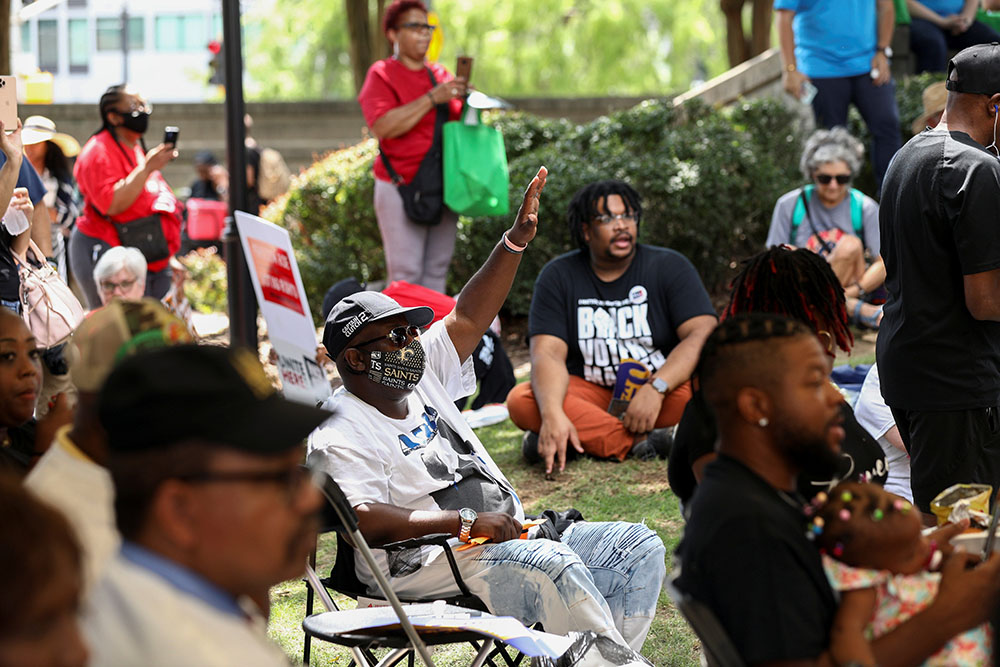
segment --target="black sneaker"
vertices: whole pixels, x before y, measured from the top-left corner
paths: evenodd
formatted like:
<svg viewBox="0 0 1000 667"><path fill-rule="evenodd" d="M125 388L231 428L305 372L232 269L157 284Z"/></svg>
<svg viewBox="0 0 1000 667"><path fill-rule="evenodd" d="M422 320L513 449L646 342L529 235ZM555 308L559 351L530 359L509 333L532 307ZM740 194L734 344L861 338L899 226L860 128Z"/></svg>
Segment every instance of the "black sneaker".
<svg viewBox="0 0 1000 667"><path fill-rule="evenodd" d="M529 465L533 465L539 463L541 459L538 452L538 442L539 434L531 431L525 431L522 442L522 456Z"/></svg>
<svg viewBox="0 0 1000 667"><path fill-rule="evenodd" d="M646 438L634 444L627 457L645 461L658 459L667 459L673 444L673 436L674 426L665 428L655 429L648 434Z"/></svg>

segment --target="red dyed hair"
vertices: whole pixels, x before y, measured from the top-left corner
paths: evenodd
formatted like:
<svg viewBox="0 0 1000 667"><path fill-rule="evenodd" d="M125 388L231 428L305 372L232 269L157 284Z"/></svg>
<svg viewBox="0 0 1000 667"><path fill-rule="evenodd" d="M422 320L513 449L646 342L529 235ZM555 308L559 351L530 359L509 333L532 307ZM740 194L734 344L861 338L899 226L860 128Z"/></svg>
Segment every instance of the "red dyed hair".
<svg viewBox="0 0 1000 667"><path fill-rule="evenodd" d="M384 34L387 34L390 29L396 29L399 17L406 12L413 9L418 9L422 11L426 14L428 10L424 3L419 0L395 0L385 11L383 17L382 26Z"/></svg>

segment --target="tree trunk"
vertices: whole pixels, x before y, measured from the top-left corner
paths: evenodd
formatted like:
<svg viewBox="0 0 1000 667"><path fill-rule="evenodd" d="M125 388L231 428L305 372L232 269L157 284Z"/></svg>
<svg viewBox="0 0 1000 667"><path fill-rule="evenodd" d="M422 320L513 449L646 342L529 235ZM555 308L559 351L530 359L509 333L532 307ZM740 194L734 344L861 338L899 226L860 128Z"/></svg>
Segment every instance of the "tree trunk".
<svg viewBox="0 0 1000 667"><path fill-rule="evenodd" d="M346 13L350 44L350 53L352 70L356 93L360 92L368 69L375 59L372 38L372 33L370 21L369 0L345 0Z"/></svg>
<svg viewBox="0 0 1000 667"><path fill-rule="evenodd" d="M10 0L0 0L0 73L7 74L12 74L11 66L10 13Z"/></svg>

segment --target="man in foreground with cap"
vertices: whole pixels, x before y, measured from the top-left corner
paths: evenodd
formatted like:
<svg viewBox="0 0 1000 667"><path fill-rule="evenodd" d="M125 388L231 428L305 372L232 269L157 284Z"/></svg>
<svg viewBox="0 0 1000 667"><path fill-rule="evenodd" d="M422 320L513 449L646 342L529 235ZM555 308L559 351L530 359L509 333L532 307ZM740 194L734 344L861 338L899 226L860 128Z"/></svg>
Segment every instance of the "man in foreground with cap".
<svg viewBox="0 0 1000 667"><path fill-rule="evenodd" d="M119 547L120 541L114 518L114 489L111 478L105 467L108 455L106 437L97 415L98 392L116 363L135 354L165 346L192 342L193 338L184 324L154 298L133 301L116 299L106 306L91 313L76 330L70 344L74 361L71 373L78 395L72 423L59 428L52 443L26 477L24 484L40 498L59 510L67 517L79 540L83 558L85 592L95 583Z"/></svg>
<svg viewBox="0 0 1000 667"><path fill-rule="evenodd" d="M115 513L124 545L89 598L84 621L96 665L287 665L287 657L267 639L259 607L251 600L266 600L270 586L299 575L314 544L321 497L301 463L304 451L301 444L308 433L330 415L326 411L288 401L278 395L255 357L247 350L205 346L181 345L154 350L120 362L105 382L98 401L99 415L107 433L108 465L115 487Z"/></svg>
<svg viewBox="0 0 1000 667"><path fill-rule="evenodd" d="M403 308L385 294L363 291L341 300L329 313L323 341L345 384L326 404L335 415L309 438L309 466L328 472L338 482L359 516L361 531L373 546L432 533L448 533L466 544L473 538L488 538L486 544L467 547L455 554L465 582L493 613L513 616L528 625L540 621L550 633L590 630L638 650L642 646L654 614L665 570L663 545L656 533L643 525L620 522L550 525L552 539L520 539L525 514L518 496L453 403L476 389L471 354L508 294L522 253L535 234L539 198L547 173L543 167L529 185L514 224L460 294L455 309L421 336L418 328L430 322L434 313L427 307ZM399 595L432 598L458 594L441 547L425 547L375 555ZM373 578L358 558L358 577L374 590Z"/></svg>
<svg viewBox="0 0 1000 667"><path fill-rule="evenodd" d="M934 496L954 483L979 482L1000 485L1000 239L996 218L1000 207L1000 162L997 158L997 124L1000 117L1000 44L966 48L949 62L947 80L948 100L939 124L915 136L897 153L887 173L880 209L880 223L889 297L876 347L882 394L891 410L911 458L911 484L915 503L926 513Z"/></svg>

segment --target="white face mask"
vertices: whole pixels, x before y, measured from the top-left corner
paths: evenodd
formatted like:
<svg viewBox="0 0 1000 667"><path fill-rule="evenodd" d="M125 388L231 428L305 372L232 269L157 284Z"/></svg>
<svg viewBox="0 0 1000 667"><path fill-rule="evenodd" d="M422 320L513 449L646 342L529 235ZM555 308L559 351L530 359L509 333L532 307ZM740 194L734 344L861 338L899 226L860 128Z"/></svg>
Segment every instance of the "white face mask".
<svg viewBox="0 0 1000 667"><path fill-rule="evenodd" d="M2 223L7 232L12 236L17 236L21 234L30 227L30 223L24 212L20 209L8 208L2 219Z"/></svg>

